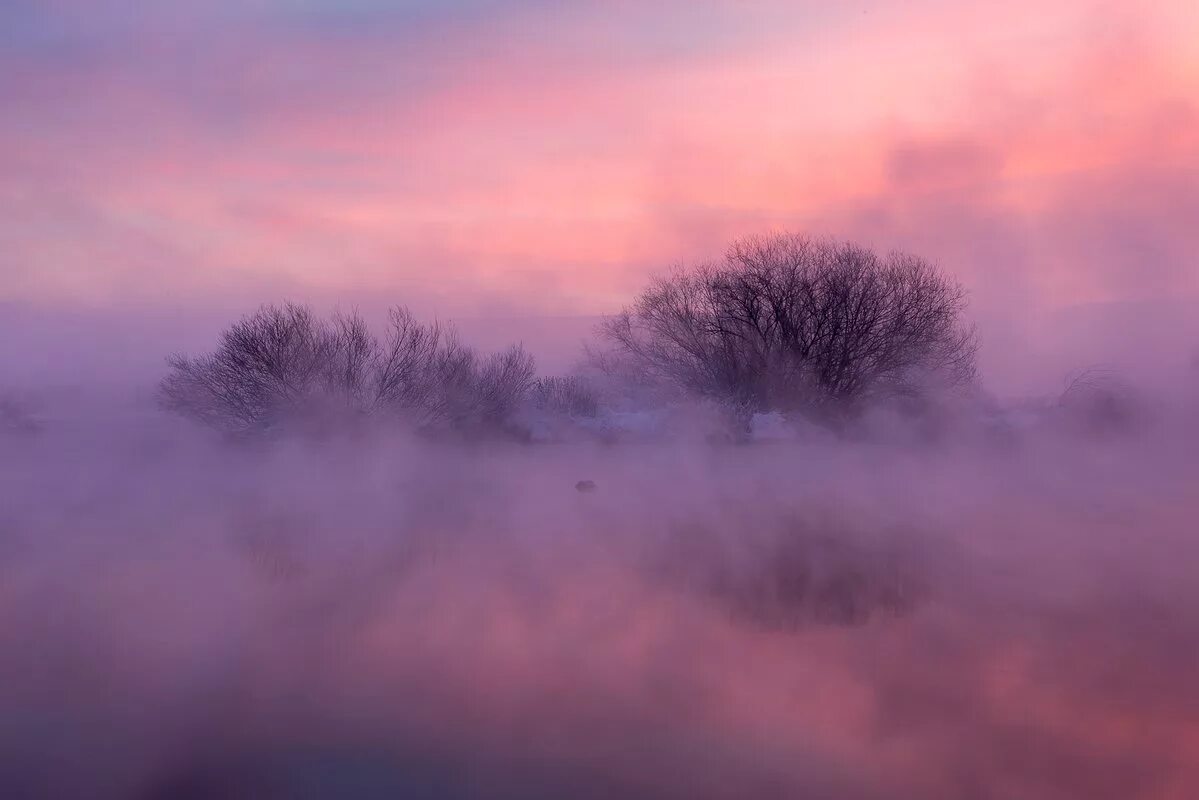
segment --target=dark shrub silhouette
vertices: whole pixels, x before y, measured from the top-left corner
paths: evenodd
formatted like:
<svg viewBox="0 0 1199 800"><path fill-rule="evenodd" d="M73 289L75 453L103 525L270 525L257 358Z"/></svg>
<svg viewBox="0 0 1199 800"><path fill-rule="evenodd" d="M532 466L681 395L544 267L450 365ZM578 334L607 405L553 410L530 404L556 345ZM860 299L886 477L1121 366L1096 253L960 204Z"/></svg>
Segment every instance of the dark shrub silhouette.
<svg viewBox="0 0 1199 800"><path fill-rule="evenodd" d="M167 409L229 433L253 433L284 428L325 430L370 419L393 417L425 430L443 429L471 431L503 427L530 387L533 374L533 358L518 345L485 358L461 342L451 328L417 322L405 308L392 309L384 338L377 338L358 314L336 314L328 320L318 319L307 306L292 304L264 306L222 332L216 351L202 356L174 355L167 360L171 369L160 385L160 402Z"/></svg>
<svg viewBox="0 0 1199 800"><path fill-rule="evenodd" d="M578 417L595 417L599 410L599 402L596 392L584 378L577 376L547 376L535 381L530 392L531 405L539 411Z"/></svg>

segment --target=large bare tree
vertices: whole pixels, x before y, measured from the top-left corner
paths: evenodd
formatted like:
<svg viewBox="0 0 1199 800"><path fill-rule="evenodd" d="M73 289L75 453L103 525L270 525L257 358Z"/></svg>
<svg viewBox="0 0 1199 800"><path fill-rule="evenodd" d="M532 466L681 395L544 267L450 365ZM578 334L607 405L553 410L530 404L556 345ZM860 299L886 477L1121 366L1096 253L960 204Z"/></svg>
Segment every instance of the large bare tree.
<svg viewBox="0 0 1199 800"><path fill-rule="evenodd" d="M385 335L379 339L357 313L337 314L328 320L318 319L306 305L264 306L223 331L215 351L201 356L174 355L168 359L170 370L159 388L163 407L227 432L256 432L283 426L337 424L391 415L422 428L475 429L502 426L525 395L533 379L533 358L518 345L485 358L461 342L451 328L417 322L405 308L392 309Z"/></svg>
<svg viewBox="0 0 1199 800"><path fill-rule="evenodd" d="M974 379L976 343L974 329L962 321L967 298L963 288L920 257L897 253L881 256L862 246L792 235L775 235L742 239L731 246L722 261L656 279L627 310L605 322L601 331L615 360L689 393L717 400L743 411L782 410L833 418L851 413L871 398L917 393L932 385L959 386Z"/></svg>

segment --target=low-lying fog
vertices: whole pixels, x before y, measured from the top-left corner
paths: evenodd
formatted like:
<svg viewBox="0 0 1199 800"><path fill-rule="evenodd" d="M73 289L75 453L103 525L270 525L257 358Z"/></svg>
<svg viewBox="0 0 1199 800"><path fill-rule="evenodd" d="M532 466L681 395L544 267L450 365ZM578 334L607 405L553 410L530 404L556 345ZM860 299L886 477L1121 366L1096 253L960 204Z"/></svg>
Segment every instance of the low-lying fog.
<svg viewBox="0 0 1199 800"><path fill-rule="evenodd" d="M763 797L892 798L1192 798L1199 784L1199 587L1196 583L1199 458L1192 413L1162 406L1154 420L1130 432L1098 437L1041 429L927 445L803 440L731 446L691 443L436 445L395 434L305 444L233 445L155 413L12 433L0 449L0 791L5 798Z"/></svg>

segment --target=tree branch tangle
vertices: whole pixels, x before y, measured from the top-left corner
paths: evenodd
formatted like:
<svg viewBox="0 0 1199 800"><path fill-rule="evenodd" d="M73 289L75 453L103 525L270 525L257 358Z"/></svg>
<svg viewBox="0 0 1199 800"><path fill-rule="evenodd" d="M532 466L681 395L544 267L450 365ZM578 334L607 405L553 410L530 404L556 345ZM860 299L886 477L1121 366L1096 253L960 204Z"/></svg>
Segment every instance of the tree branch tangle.
<svg viewBox="0 0 1199 800"><path fill-rule="evenodd" d="M629 309L603 323L602 333L616 359L675 388L750 412L775 410L798 413L828 421L858 412L867 401L888 397L920 395L931 387L956 387L971 383L975 375L976 332L961 319L967 303L964 289L921 258L896 252L883 257L851 243L812 240L795 234L746 238L731 245L722 262L679 271L654 281Z"/></svg>

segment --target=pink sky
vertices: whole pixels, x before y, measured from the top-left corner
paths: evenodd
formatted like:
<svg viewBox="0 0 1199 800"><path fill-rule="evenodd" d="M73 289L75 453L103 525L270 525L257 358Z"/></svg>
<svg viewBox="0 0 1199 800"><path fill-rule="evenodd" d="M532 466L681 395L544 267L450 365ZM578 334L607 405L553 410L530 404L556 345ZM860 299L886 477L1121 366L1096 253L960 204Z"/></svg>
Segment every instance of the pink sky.
<svg viewBox="0 0 1199 800"><path fill-rule="evenodd" d="M716 254L736 235L778 229L804 230L916 251L958 275L972 291L975 315L1000 336L1033 313L1117 303L1189 302L1199 290L1199 45L1199 12L1192 2L883 2L494 2L275 0L173 3L147 12L126 0L58 0L9 4L0 13L0 254L0 302L34 309L240 309L285 296L323 304L400 302L441 317L590 316L620 307L653 271Z"/></svg>

